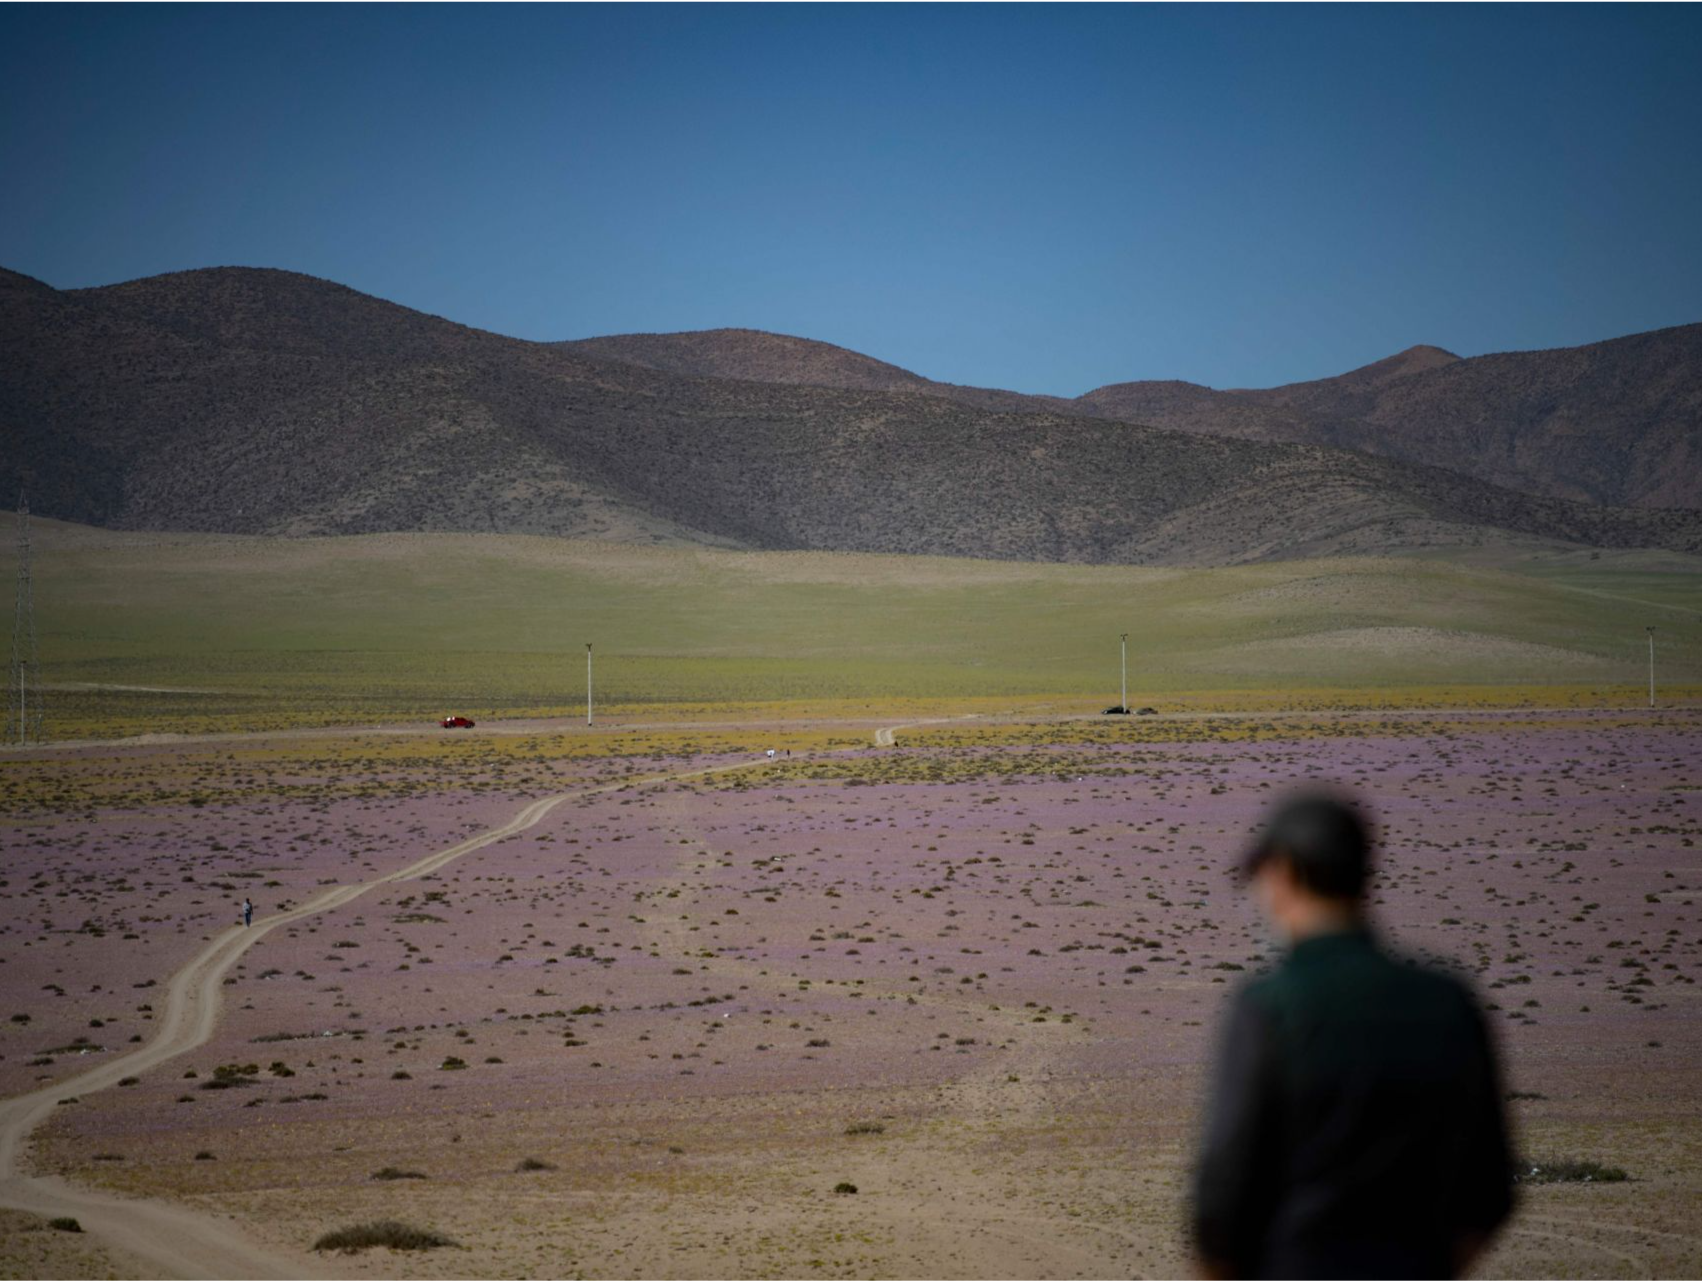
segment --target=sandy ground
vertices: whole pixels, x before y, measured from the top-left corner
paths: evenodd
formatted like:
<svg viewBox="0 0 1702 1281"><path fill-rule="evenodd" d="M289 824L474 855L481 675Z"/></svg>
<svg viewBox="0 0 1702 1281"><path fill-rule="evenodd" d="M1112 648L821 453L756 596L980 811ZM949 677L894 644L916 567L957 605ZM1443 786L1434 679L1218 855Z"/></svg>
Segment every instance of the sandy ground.
<svg viewBox="0 0 1702 1281"><path fill-rule="evenodd" d="M1401 947L1455 959L1476 977L1500 1029L1523 1151L1622 1165L1630 1183L1533 1188L1483 1272L1494 1275L1690 1275L1702 1270L1702 1241L1690 1220L1702 1189L1696 908L1702 718L1679 711L1634 722L1619 714L1370 722L1174 744L1107 744L1061 724L1004 745L939 727L915 740L758 777L728 775L569 798L511 836L328 911L281 922L220 973L223 1008L203 1045L53 1111L29 1154L34 1171L121 1195L163 1198L228 1224L266 1260L345 1275L838 1276L1093 1276L1174 1274L1184 1269L1183 1188L1215 1021L1231 987L1270 955L1224 869L1271 797L1293 780L1329 777L1371 798L1387 837L1376 912ZM517 814L527 800L493 790L412 799L406 807L271 803L272 839L298 835L288 866L238 803L57 814L38 821L0 889L9 1010L1 1065L11 1091L55 1081L153 1031L158 985L225 923L204 881L262 868L276 899L300 904L338 866L377 876ZM14 1275L139 1273L138 1263L16 1216L0 1222L0 1267ZM321 1231L384 1216L441 1231L460 1246L422 1254L309 1255ZM94 912L109 897L129 927Z"/></svg>

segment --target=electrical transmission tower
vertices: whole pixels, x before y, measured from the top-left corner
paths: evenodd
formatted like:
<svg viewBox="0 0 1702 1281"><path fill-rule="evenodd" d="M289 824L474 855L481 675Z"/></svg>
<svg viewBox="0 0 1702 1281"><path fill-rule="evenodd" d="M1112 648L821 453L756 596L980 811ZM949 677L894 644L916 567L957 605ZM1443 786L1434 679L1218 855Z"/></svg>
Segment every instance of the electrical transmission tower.
<svg viewBox="0 0 1702 1281"><path fill-rule="evenodd" d="M20 493L18 513L18 565L15 613L8 697L7 741L19 745L44 742L43 711L33 605L31 551L27 499Z"/></svg>

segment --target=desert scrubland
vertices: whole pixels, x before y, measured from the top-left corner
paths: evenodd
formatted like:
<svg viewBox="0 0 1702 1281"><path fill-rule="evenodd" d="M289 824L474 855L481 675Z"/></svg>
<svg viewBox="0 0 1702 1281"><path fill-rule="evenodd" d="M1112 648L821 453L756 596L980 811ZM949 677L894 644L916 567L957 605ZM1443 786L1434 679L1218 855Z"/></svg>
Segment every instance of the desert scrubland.
<svg viewBox="0 0 1702 1281"><path fill-rule="evenodd" d="M364 736L81 749L9 760L4 1088L13 1095L147 1040L159 987L253 896L259 925L332 883L359 884L505 820L531 799L568 796L533 828L332 910L270 929L229 970L214 1039L165 1065L56 1109L28 1156L32 1170L228 1217L271 1255L350 1275L1127 1275L1182 1270L1184 1181L1215 1019L1229 988L1271 956L1226 867L1267 800L1295 779L1334 778L1373 798L1386 841L1375 911L1402 947L1464 966L1494 1008L1522 1150L1534 1162L1586 1159L1625 1170L1628 1182L1527 1186L1519 1216L1483 1270L1506 1275L1676 1274L1702 1263L1689 1211L1698 1194L1696 875L1699 715L1682 710L1234 716L916 726L878 749L856 730L572 730L434 740ZM28 1273L49 1241L60 1272L146 1272L146 1261L90 1252L89 1238L8 1227L7 1268ZM324 1231L388 1217L443 1234L456 1248L312 1257ZM747 770L645 782L689 769L753 761Z"/></svg>

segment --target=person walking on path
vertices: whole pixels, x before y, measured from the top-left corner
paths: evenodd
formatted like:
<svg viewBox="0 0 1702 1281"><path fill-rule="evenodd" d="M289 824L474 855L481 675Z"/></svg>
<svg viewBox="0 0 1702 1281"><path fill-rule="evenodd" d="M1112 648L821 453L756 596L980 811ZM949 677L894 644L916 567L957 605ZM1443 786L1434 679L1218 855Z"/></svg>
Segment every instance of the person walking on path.
<svg viewBox="0 0 1702 1281"><path fill-rule="evenodd" d="M251 899L245 898L242 909L243 923L245 927L251 926L252 922L254 908Z"/></svg>
<svg viewBox="0 0 1702 1281"><path fill-rule="evenodd" d="M1461 981L1390 956L1370 930L1364 905L1372 842L1355 808L1332 796L1311 792L1280 804L1240 866L1265 915L1290 948L1276 968L1240 989L1226 1018L1192 1191L1191 1226L1200 1269L1207 1277L1452 1277L1464 1272L1512 1210L1512 1162L1495 1050L1477 1000Z"/></svg>

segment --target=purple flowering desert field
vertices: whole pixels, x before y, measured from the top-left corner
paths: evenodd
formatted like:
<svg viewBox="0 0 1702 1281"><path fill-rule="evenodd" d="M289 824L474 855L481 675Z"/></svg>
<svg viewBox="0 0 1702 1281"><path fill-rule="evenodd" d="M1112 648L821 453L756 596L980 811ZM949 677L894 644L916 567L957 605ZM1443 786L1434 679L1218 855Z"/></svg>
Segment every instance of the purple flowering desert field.
<svg viewBox="0 0 1702 1281"><path fill-rule="evenodd" d="M1696 1066L1701 718L1694 707L1474 710L932 718L932 723L517 723L448 740L407 732L217 736L32 752L6 762L9 857L0 894L7 1008L0 1076L10 1146L23 1102L42 1115L24 1164L41 1196L145 1198L233 1236L256 1271L363 1276L1121 1276L1185 1271L1184 1187L1216 1021L1231 986L1267 962L1271 950L1228 869L1271 798L1301 780L1333 780L1368 798L1382 835L1375 918L1400 948L1466 971L1493 1011L1523 1161L1592 1160L1628 1173L1623 1183L1528 1183L1516 1218L1480 1271L1487 1275L1687 1275L1702 1267ZM156 1275L178 1222L132 1224L153 1255L17 1225L4 1236L8 1275ZM314 1241L345 1223L398 1219L449 1237L455 1249L315 1255ZM127 1068L125 1055L175 1040L186 1048Z"/></svg>

